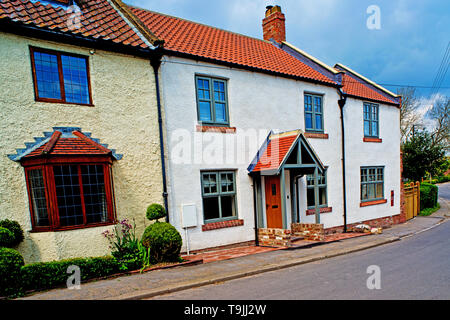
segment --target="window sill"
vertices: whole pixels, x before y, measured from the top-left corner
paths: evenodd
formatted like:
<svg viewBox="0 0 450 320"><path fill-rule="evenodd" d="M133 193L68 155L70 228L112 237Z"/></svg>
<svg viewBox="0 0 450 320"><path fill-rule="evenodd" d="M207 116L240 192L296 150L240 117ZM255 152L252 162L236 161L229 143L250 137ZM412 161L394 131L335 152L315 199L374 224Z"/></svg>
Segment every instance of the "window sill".
<svg viewBox="0 0 450 320"><path fill-rule="evenodd" d="M320 214L325 213L333 212L332 211L332 207L321 207L319 211L320 211ZM311 215L315 215L315 209L309 209L305 211L307 216Z"/></svg>
<svg viewBox="0 0 450 320"><path fill-rule="evenodd" d="M34 100L37 102L48 103L50 103L63 105L67 105L69 107L73 106L88 107L95 107L95 105L93 104L87 104L71 102L62 101L49 99L42 98L38 98Z"/></svg>
<svg viewBox="0 0 450 320"><path fill-rule="evenodd" d="M202 226L202 231L207 231L225 228L233 227L237 226L241 226L244 224L244 220L240 219L233 219L235 220L230 220L218 222L207 223L203 225Z"/></svg>
<svg viewBox="0 0 450 320"><path fill-rule="evenodd" d="M223 126L205 125L197 125L196 127L196 131L199 132L205 132L224 133L234 133L236 132L236 128L234 127Z"/></svg>
<svg viewBox="0 0 450 320"><path fill-rule="evenodd" d="M379 199L381 200L377 200L362 202L360 203L360 207L364 207L369 206L376 205L380 204L387 203L387 199Z"/></svg>
<svg viewBox="0 0 450 320"><path fill-rule="evenodd" d="M367 142L382 143L382 139L373 137L364 137L363 140L363 142Z"/></svg>
<svg viewBox="0 0 450 320"><path fill-rule="evenodd" d="M304 136L307 138L324 139L328 139L329 137L329 135L325 133L306 132L305 131Z"/></svg>
<svg viewBox="0 0 450 320"><path fill-rule="evenodd" d="M86 229L91 228L108 226L117 224L117 222L106 222L104 223L99 223L87 225L83 225L71 226L54 228L50 227L35 227L31 230L28 232L33 233L56 232L60 232L73 230Z"/></svg>

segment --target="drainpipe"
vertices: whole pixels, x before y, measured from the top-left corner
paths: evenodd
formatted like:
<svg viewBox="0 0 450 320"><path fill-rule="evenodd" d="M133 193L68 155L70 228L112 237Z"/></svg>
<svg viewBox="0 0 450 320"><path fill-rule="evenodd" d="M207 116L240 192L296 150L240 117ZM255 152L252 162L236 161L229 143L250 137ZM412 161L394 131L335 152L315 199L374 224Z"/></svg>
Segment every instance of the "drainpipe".
<svg viewBox="0 0 450 320"><path fill-rule="evenodd" d="M156 92L157 104L158 117L160 145L160 150L162 170L163 193L162 193L164 201L164 205L166 212L166 222L169 222L168 200L167 185L166 176L165 153L164 149L163 126L161 107L160 89L159 82L159 78L158 71L161 64L162 53L161 53L158 48L154 56L150 59L150 63L154 71Z"/></svg>
<svg viewBox="0 0 450 320"><path fill-rule="evenodd" d="M345 105L347 97L346 96L339 87L340 100L338 100L338 104L340 108L340 116L341 128L342 136L341 134L342 158L342 164L343 186L343 212L344 224L344 228L343 232L346 233L347 231L347 219L346 196L346 177L345 162L346 164L345 157L345 139L344 122L343 109Z"/></svg>
<svg viewBox="0 0 450 320"><path fill-rule="evenodd" d="M253 183L253 196L254 214L255 233L255 246L259 246L258 228L257 215L257 189L258 185L257 184L257 180L255 176L252 177Z"/></svg>

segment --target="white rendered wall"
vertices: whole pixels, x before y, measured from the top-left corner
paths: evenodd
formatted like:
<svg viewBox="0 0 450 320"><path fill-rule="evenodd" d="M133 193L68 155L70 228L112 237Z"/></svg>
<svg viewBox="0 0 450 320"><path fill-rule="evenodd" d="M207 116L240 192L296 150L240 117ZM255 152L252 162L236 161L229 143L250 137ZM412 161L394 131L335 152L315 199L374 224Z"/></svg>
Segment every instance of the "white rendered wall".
<svg viewBox="0 0 450 320"><path fill-rule="evenodd" d="M162 64L161 71L169 161L168 166L170 220L181 232L181 209L183 204L196 203L199 225L189 231L190 249L194 250L240 242L254 240L254 217L252 180L248 175L247 168L266 137L270 130L286 131L296 129L304 129L304 91L323 94L324 120L325 133L329 134L329 139L308 139L328 170L328 205L333 208L333 212L322 215L321 220L326 228L342 224L342 199L340 114L337 102L339 98L336 88L253 72L235 69L173 57L163 57L167 61ZM225 170L236 169L238 219L244 219L244 226L206 231L202 231L203 220L200 175L200 170ZM227 78L230 127L236 127L236 134L210 133L196 132L197 116L195 81L195 73ZM218 153L223 152L225 160L214 163L210 163L200 157L203 151L213 151L215 146ZM260 133L256 142L246 145L237 143L250 130ZM202 149L200 143L194 144L195 138L211 139ZM179 140L183 137L192 141L182 147ZM190 153L186 161L180 161L181 152ZM222 148L224 139L235 142L234 146L226 145ZM305 197L300 196L300 207L303 214ZM226 159L226 155L233 155L231 159ZM286 206L290 210L290 199ZM291 215L289 210L287 215L289 220Z"/></svg>

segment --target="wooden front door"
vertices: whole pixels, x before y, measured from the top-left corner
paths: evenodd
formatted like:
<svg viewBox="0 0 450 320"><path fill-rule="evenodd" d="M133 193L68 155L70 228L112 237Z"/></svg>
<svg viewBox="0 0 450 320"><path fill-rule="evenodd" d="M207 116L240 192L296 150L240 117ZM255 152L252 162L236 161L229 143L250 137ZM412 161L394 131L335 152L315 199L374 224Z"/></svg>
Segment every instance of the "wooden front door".
<svg viewBox="0 0 450 320"><path fill-rule="evenodd" d="M265 176L265 190L266 212L267 228L283 228L282 221L281 197L280 182L280 176Z"/></svg>

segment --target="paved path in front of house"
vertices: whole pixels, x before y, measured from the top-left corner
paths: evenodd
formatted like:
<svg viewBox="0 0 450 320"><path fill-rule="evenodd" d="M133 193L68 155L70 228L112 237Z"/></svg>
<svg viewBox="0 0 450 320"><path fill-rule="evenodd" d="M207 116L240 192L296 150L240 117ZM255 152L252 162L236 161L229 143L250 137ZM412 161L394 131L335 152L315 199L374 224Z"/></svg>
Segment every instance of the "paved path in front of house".
<svg viewBox="0 0 450 320"><path fill-rule="evenodd" d="M226 260L218 261L197 265L152 271L147 273L137 274L82 284L80 290L57 289L35 294L21 299L64 300L117 299L141 299L200 286L239 278L298 265L362 250L397 241L406 236L410 236L433 227L445 221L445 214L449 213L448 208L444 207L430 217L418 217L403 224L384 230L383 234L352 238L312 247L293 250L277 250L249 255Z"/></svg>

